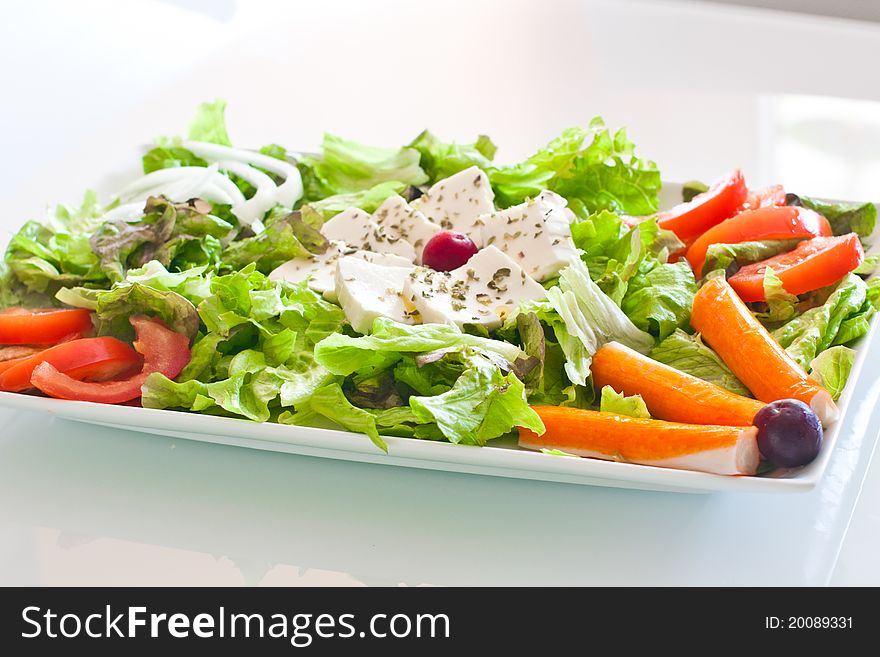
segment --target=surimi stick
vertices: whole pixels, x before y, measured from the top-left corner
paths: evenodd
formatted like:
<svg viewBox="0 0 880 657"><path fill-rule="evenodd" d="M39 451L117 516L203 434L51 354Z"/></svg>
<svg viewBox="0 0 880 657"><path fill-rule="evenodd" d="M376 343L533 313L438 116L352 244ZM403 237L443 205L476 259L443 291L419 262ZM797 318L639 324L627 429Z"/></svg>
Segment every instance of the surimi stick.
<svg viewBox="0 0 880 657"><path fill-rule="evenodd" d="M544 423L546 430L541 436L527 429L520 429L519 446L529 449L557 449L579 456L639 464L699 471L725 475L755 475L760 459L755 427L742 427L683 424L650 419L642 419L602 412L566 407L539 406L533 407Z"/></svg>
<svg viewBox="0 0 880 657"><path fill-rule="evenodd" d="M718 386L651 359L617 342L610 342L594 353L591 368L594 383L598 390L609 384L615 391L629 395L640 394L653 417L676 422L741 426L751 426L757 412L764 406L762 402L733 393Z"/></svg>
<svg viewBox="0 0 880 657"><path fill-rule="evenodd" d="M826 427L838 418L839 412L828 391L807 375L797 362L793 360L753 315L727 282L721 276L708 280L695 295L691 320L692 325L757 399L766 402L792 398L808 404Z"/></svg>

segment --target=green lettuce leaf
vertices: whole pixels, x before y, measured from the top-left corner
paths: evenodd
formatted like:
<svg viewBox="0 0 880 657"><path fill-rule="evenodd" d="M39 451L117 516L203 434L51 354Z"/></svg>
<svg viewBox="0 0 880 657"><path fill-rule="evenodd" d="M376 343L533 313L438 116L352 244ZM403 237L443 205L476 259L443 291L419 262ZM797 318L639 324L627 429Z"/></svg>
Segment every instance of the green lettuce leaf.
<svg viewBox="0 0 880 657"><path fill-rule="evenodd" d="M702 272L703 276L714 270L725 270L733 264L742 265L765 260L774 256L794 249L801 240L802 239L756 241L731 244L713 244L708 249Z"/></svg>
<svg viewBox="0 0 880 657"><path fill-rule="evenodd" d="M679 329L666 338L650 351L649 356L653 359L696 377L711 382L732 392L746 396L750 396L750 392L736 377L713 350L703 343L699 335L690 335Z"/></svg>
<svg viewBox="0 0 880 657"><path fill-rule="evenodd" d="M426 129L416 137L408 146L420 152L420 165L431 181L436 181L446 178L472 166L476 166L484 170L489 170L496 151L496 146L487 135L480 135L473 144L460 144L443 142Z"/></svg>
<svg viewBox="0 0 880 657"><path fill-rule="evenodd" d="M492 169L489 174L496 196L496 201L502 208L522 202L527 198L533 198L544 189L550 189L565 197L574 211L581 216L604 209L635 216L655 213L658 209L657 194L661 186L660 175L654 163L636 158L633 144L628 138L625 130L621 129L612 135L600 117L595 117L586 129L570 128L522 163Z"/></svg>
<svg viewBox="0 0 880 657"><path fill-rule="evenodd" d="M305 157L300 162L300 169L303 174L307 200L322 198L336 194L357 192L369 189L380 183L392 181L413 185L419 185L427 181L428 177L419 165L421 155L417 150L407 147L393 149L368 146L327 133L322 144L322 155Z"/></svg>
<svg viewBox="0 0 880 657"><path fill-rule="evenodd" d="M636 327L662 340L672 334L676 329L684 327L689 321L693 299L698 287L689 264L683 260L676 263L661 264L654 260L649 260L629 282L628 288L620 307Z"/></svg>
<svg viewBox="0 0 880 657"><path fill-rule="evenodd" d="M179 140L160 139L159 144L148 151L142 158L143 172L147 174L157 170L169 168L188 166L207 166L209 162L196 156L190 151L179 145Z"/></svg>
<svg viewBox="0 0 880 657"><path fill-rule="evenodd" d="M834 235L842 235L855 232L864 239L871 236L875 227L877 215L877 207L872 203L831 203L808 197L800 196L801 205L814 210L827 218L831 226Z"/></svg>
<svg viewBox="0 0 880 657"><path fill-rule="evenodd" d="M616 392L610 385L606 385L601 389L600 404L600 411L624 415L636 418L651 418L650 414L644 401L640 395L634 395L628 397L621 393Z"/></svg>
<svg viewBox="0 0 880 657"><path fill-rule="evenodd" d="M835 401L839 398L845 387L855 360L855 350L842 346L834 346L822 352L810 362L810 372L812 377L829 392Z"/></svg>
<svg viewBox="0 0 880 657"><path fill-rule="evenodd" d="M225 271L241 269L250 263L254 263L258 271L267 274L283 263L295 258L308 257L314 253L321 253L328 247L329 243L318 230L304 221L300 211L271 215L266 221L264 231L254 236L230 242L220 254L221 269Z"/></svg>
<svg viewBox="0 0 880 657"><path fill-rule="evenodd" d="M617 305L593 282L582 260L576 259L560 272L559 285L547 290L547 301L524 306L521 310L534 312L544 321L550 325L566 357L565 370L571 383L586 386L592 356L601 346L610 341L618 341L642 353L647 353L654 344L654 338L637 327ZM554 311L556 317L551 316L550 310Z"/></svg>
<svg viewBox="0 0 880 657"><path fill-rule="evenodd" d="M422 422L435 422L448 441L459 444L483 445L489 440L509 432L515 427L524 427L541 434L544 430L543 424L535 411L531 409L526 401L524 385L512 372L505 375L495 362L476 353L470 360L470 365L447 392L434 396L411 396L409 403L415 417Z"/></svg>
<svg viewBox="0 0 880 657"><path fill-rule="evenodd" d="M841 325L848 316L859 313L867 298L868 287L862 279L855 275L850 274L839 283L823 305L808 310L774 331L773 335L793 359L806 369L814 358L833 344Z"/></svg>
<svg viewBox="0 0 880 657"><path fill-rule="evenodd" d="M880 309L880 278L874 277L867 281L866 299L859 311L850 315L842 322L832 345L842 345L849 344L866 334L870 328L870 322L875 313Z"/></svg>
<svg viewBox="0 0 880 657"><path fill-rule="evenodd" d="M101 270L100 262L89 242L89 233L100 225L102 216L116 204L101 206L94 192L87 191L80 206L58 205L45 221L28 221L11 237L4 256L3 279L3 295L6 305L40 306L53 303L51 299L60 288L79 285L100 286L108 283L106 274Z"/></svg>
<svg viewBox="0 0 880 657"><path fill-rule="evenodd" d="M880 254L876 253L874 254L866 255L866 256L862 263L853 272L853 273L866 276L874 273L880 265Z"/></svg>
<svg viewBox="0 0 880 657"><path fill-rule="evenodd" d="M338 194L307 203L300 208L304 220L313 225L318 227L337 214L351 207L356 207L372 214L388 197L404 192L407 184L396 181L387 181L379 183L368 189L356 192Z"/></svg>
<svg viewBox="0 0 880 657"><path fill-rule="evenodd" d="M320 415L345 429L353 432L366 434L377 447L387 453L389 448L378 432L377 424L375 416L365 409L358 408L349 402L338 384L331 384L315 391L304 405L293 415L285 415L279 418L281 423L300 424L304 419L306 424L310 424L312 414Z"/></svg>
<svg viewBox="0 0 880 657"><path fill-rule="evenodd" d="M256 421L267 421L283 407L298 407L308 403L317 390L333 384L335 377L313 359L314 343L340 329L344 316L338 307L325 301L305 286L271 281L251 264L238 272L220 276L207 271L196 275L191 272L169 273L152 264L133 274L143 283L122 282L114 290L124 290L126 286L148 289L152 296L175 294L196 304L197 318L201 319L200 332L192 347L190 362L175 383L159 375L149 377L144 387L144 405L155 408L178 408L247 418ZM313 415L317 413L318 405L304 409ZM115 294L113 290L98 295L99 305L102 296ZM163 292L163 287L172 287L173 291Z"/></svg>
<svg viewBox="0 0 880 657"><path fill-rule="evenodd" d="M512 363L522 356L520 349L512 344L463 333L453 325L429 324L409 326L382 317L375 319L370 336L353 337L340 333L330 335L316 345L314 354L316 361L336 375L348 375L356 371L365 372L385 369L395 363L406 353L423 353L452 347L471 346L495 353Z"/></svg>
<svg viewBox="0 0 880 657"><path fill-rule="evenodd" d="M709 190L709 186L703 182L697 181L688 181L682 184L682 201L686 203L689 202L698 195Z"/></svg>
<svg viewBox="0 0 880 657"><path fill-rule="evenodd" d="M168 327L191 338L195 336L199 328L199 317L195 307L188 299L173 291L164 291L138 283L125 283L114 286L111 290L98 293L95 298L95 311L100 322L99 333L106 335L131 335L127 326L129 317L138 314L144 314L162 319Z"/></svg>
<svg viewBox="0 0 880 657"><path fill-rule="evenodd" d="M692 273L686 263L666 264L669 254L683 248L683 243L670 231L661 229L655 219L644 221L634 227L628 227L617 214L607 211L601 211L571 225L574 243L583 253L582 257L593 279L604 293L620 306L637 327L662 338L679 326L684 326L690 315L690 309L696 288Z"/></svg>
<svg viewBox="0 0 880 657"><path fill-rule="evenodd" d="M232 146L225 123L225 114L226 104L224 100L217 99L213 102L201 103L190 126L188 138L195 141L208 142L226 146Z"/></svg>
<svg viewBox="0 0 880 657"><path fill-rule="evenodd" d="M172 203L162 197L150 197L146 203L143 217L136 221L116 220L105 222L88 239L92 252L99 258L101 271L113 282L123 279L128 269L140 267L153 259L167 267L182 270L205 265L215 268L219 262L221 247L220 239L229 235L232 225L211 213L212 205L198 199L181 203Z"/></svg>
<svg viewBox="0 0 880 657"><path fill-rule="evenodd" d="M795 317L798 313L797 306L799 302L798 297L786 291L781 281L771 267L767 267L764 274L763 287L766 299L767 311L755 313L759 319L766 322L785 322Z"/></svg>

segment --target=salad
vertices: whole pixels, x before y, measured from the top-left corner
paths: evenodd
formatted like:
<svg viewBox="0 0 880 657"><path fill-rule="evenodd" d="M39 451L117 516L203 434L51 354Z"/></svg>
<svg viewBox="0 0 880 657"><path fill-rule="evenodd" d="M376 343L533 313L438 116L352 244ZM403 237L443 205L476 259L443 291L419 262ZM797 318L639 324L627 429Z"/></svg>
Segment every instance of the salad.
<svg viewBox="0 0 880 657"><path fill-rule="evenodd" d="M732 475L752 475L807 464L817 455L854 361L853 344L866 334L880 303L876 256L864 255L877 218L874 204L829 203L775 188L751 190L738 169L710 184L686 183L679 206L659 209L660 172L654 162L638 156L624 129L612 133L598 117L583 128L570 128L521 163L498 164L493 142L485 135L468 144L445 142L427 130L399 148L372 147L327 133L319 153L295 153L273 143L255 151L233 146L224 122L225 102L200 106L186 138L161 138L142 156L143 174L106 200L88 191L80 207L59 206L42 221L29 221L10 239L0 274L0 390L88 402L122 404L357 432L387 452L384 435L478 446L515 434L521 447L556 457L588 457Z"/></svg>

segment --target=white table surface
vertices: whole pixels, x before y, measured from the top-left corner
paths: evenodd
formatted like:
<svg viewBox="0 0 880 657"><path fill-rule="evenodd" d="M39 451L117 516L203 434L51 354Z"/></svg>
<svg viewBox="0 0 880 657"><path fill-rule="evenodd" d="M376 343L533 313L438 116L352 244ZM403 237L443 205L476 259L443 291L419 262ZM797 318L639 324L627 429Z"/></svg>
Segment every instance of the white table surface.
<svg viewBox="0 0 880 657"><path fill-rule="evenodd" d="M182 132L199 100L227 98L232 140L250 146L273 141L299 148L315 147L324 129L377 144L401 144L425 127L460 141L486 131L500 146L499 159L519 158L560 130L601 113L612 125L626 125L643 154L657 160L666 179L711 178L738 164L755 185L782 181L789 189L842 198L880 198L880 25L710 5L657 2L441 2L166 2L148 1L3 2L0 29L0 104L2 228L5 235L55 201L73 201L137 155L135 147L158 135ZM683 495L581 487L346 463L215 446L69 423L37 415L0 411L0 584L414 585L495 584L880 584L880 464L869 463L878 428L866 407L856 430L844 437L823 483L809 495ZM877 400L879 386L864 382L869 407Z"/></svg>

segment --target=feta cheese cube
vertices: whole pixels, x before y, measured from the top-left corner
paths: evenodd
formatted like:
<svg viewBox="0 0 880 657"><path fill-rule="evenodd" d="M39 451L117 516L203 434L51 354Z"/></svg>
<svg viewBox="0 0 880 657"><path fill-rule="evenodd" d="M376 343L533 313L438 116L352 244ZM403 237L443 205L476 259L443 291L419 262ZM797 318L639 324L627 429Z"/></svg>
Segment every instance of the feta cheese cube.
<svg viewBox="0 0 880 657"><path fill-rule="evenodd" d="M506 317L523 301L545 298L545 289L527 274L516 262L492 245L479 251L463 266L447 273L417 266L407 277L403 291L406 301L418 311L422 322L455 324L460 327L469 323L483 326L490 330L498 328Z"/></svg>
<svg viewBox="0 0 880 657"><path fill-rule="evenodd" d="M314 291L332 299L334 298L336 262L342 256L355 253L357 250L348 246L343 242L334 239L323 254L314 254L310 256L293 259L282 264L269 274L269 278L273 280L282 280L295 283L308 279L308 285Z"/></svg>
<svg viewBox="0 0 880 657"><path fill-rule="evenodd" d="M421 265L421 255L425 245L435 234L441 231L441 227L427 219L423 213L414 209L399 195L393 195L383 202L372 216L373 220L385 230L387 235L404 239L412 244L416 252L416 263Z"/></svg>
<svg viewBox="0 0 880 657"><path fill-rule="evenodd" d="M321 227L321 233L329 240L335 240L342 241L357 249L382 253L388 253L404 257L410 262L415 261L416 254L412 244L405 239L388 233L372 219L370 215L361 209L352 207L334 216Z"/></svg>
<svg viewBox="0 0 880 657"><path fill-rule="evenodd" d="M406 267L374 264L360 258L347 256L338 259L335 276L336 290L340 305L354 330L365 334L370 332L374 320L378 317L387 317L398 322L409 324L416 323L417 313L409 311L402 295L404 284L414 267L410 264Z"/></svg>
<svg viewBox="0 0 880 657"><path fill-rule="evenodd" d="M468 235L478 247L483 246L480 216L494 210L494 193L487 175L479 167L473 166L436 183L422 196L411 203L413 207L420 211L430 220L446 230L453 230Z"/></svg>
<svg viewBox="0 0 880 657"><path fill-rule="evenodd" d="M271 280L283 280L294 283L309 279L309 287L330 301L337 302L335 279L337 261L344 256L359 259L372 264L412 268L412 261L396 255L355 249L338 240L332 240L325 253L293 259L279 266L268 275Z"/></svg>
<svg viewBox="0 0 880 657"><path fill-rule="evenodd" d="M566 207L568 201L551 191L543 191L536 198L515 206L483 215L482 235L484 244L495 246L514 260L531 276L539 282L553 277L578 253L571 237L570 225L574 218L573 212Z"/></svg>

